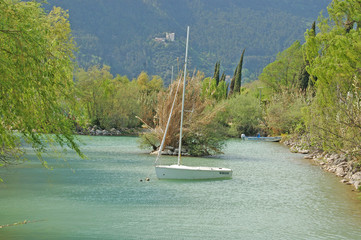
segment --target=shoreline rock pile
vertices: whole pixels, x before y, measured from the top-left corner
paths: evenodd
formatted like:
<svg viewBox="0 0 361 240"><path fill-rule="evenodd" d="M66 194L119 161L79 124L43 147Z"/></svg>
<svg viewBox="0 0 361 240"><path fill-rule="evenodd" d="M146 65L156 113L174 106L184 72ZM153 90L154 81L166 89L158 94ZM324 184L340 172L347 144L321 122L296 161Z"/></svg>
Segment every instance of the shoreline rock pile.
<svg viewBox="0 0 361 240"><path fill-rule="evenodd" d="M313 153L305 156L306 159L311 159L319 165L326 171L333 173L337 176L342 178L341 182L349 185L353 185L358 190L361 186L361 175L360 166L356 162L351 160L344 154L337 154L317 153Z"/></svg>
<svg viewBox="0 0 361 240"><path fill-rule="evenodd" d="M305 144L299 143L292 140L287 140L282 142L289 147L291 152L305 154L304 158L312 160L316 164L320 166L324 170L333 173L337 176L343 178L339 181L348 185L353 185L356 190L361 190L361 164L354 160L349 156L345 154L335 154L326 153L322 151L318 150L313 150L305 149Z"/></svg>
<svg viewBox="0 0 361 240"><path fill-rule="evenodd" d="M164 155L177 156L179 152L178 148L175 148L170 146L166 146L166 148L165 146L161 154L162 155ZM187 150L186 148L182 149L182 156L190 156L190 155ZM153 154L155 155L158 154L159 149L154 151L150 153Z"/></svg>
<svg viewBox="0 0 361 240"><path fill-rule="evenodd" d="M145 131L143 129L133 128L127 128L117 129L113 128L109 130L103 129L96 125L92 126L91 128L91 126L86 129L78 129L77 134L82 135L101 136L138 136L141 132Z"/></svg>

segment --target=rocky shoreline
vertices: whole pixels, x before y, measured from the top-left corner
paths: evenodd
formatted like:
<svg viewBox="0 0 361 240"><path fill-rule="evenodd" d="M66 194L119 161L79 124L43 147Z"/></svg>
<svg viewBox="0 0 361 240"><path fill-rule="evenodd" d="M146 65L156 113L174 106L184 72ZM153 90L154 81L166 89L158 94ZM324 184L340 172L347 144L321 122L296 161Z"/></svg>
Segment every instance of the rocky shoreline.
<svg viewBox="0 0 361 240"><path fill-rule="evenodd" d="M161 154L162 155L164 155L177 156L179 152L178 148L175 148L170 146L166 146L166 148L165 146ZM190 156L190 155L187 150L186 148L182 149L182 156ZM158 154L159 150L154 150L156 151L154 151L150 153L155 155Z"/></svg>
<svg viewBox="0 0 361 240"><path fill-rule="evenodd" d="M117 129L113 128L109 130L103 129L96 125L85 128L81 128L77 129L76 134L80 135L101 136L138 136L142 133L143 133L150 130L148 130L143 128L127 128ZM178 148L176 148L169 146L165 146L161 154L162 155L164 155L177 156L179 151ZM182 156L191 156L188 152L187 148L182 148ZM155 150L150 153L151 154L158 154L159 150Z"/></svg>
<svg viewBox="0 0 361 240"><path fill-rule="evenodd" d="M352 185L355 189L361 191L361 164L354 160L349 156L345 154L335 154L326 153L322 151L318 150L310 150L304 147L305 145L304 143L290 139L286 140L282 143L289 147L291 152L305 154L304 158L312 161L326 171L333 173L342 179L339 181L348 185Z"/></svg>
<svg viewBox="0 0 361 240"><path fill-rule="evenodd" d="M96 125L86 128L78 129L77 130L77 134L80 135L102 136L139 136L139 134L145 131L143 128L127 128L117 129L113 128L109 130L103 129L102 129Z"/></svg>

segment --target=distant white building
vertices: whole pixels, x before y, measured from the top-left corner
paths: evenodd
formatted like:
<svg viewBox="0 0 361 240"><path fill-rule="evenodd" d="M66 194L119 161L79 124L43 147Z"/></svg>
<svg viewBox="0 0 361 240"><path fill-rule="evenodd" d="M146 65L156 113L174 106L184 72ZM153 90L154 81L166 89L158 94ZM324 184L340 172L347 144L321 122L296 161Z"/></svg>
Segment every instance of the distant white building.
<svg viewBox="0 0 361 240"><path fill-rule="evenodd" d="M157 42L165 42L165 38L155 38L154 40Z"/></svg>
<svg viewBox="0 0 361 240"><path fill-rule="evenodd" d="M164 38L159 38L157 37L153 39L157 42L161 42L165 43L167 41L171 42L175 41L175 33L170 33L166 32L166 37Z"/></svg>
<svg viewBox="0 0 361 240"><path fill-rule="evenodd" d="M175 33L168 33L167 31L166 36L166 40L169 41L173 42L175 39Z"/></svg>

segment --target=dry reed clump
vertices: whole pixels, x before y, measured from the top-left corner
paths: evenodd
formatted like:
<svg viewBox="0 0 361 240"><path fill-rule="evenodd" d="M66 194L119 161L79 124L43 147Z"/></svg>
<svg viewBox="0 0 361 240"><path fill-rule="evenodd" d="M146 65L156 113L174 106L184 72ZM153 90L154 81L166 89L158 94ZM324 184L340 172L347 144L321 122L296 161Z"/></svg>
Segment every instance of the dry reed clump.
<svg viewBox="0 0 361 240"><path fill-rule="evenodd" d="M189 76L186 81L186 85L183 127L183 145L186 149L190 149L189 143L194 142L188 137L201 136L206 137L207 133L204 131L206 126L213 122L217 114L223 107L218 107L214 108L209 100L201 98L202 84L203 75L198 74L190 78ZM183 83L180 84L177 92L178 80L172 83L167 90L159 93L158 96L158 104L155 117L156 126L149 133L145 133L142 137L143 141L143 145L152 145L154 150L158 148L163 137L174 99L175 98L175 103L166 138L164 146L169 146L174 148L178 148L181 117L182 99ZM203 148L208 148L207 144L204 144ZM208 155L208 151L202 151ZM199 156L203 154L195 154Z"/></svg>

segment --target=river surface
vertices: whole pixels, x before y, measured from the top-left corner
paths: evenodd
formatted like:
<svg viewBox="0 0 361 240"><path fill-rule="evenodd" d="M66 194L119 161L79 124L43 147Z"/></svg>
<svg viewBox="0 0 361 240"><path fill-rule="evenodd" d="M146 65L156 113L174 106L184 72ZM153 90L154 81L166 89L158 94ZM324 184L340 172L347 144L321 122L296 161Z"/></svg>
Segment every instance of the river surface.
<svg viewBox="0 0 361 240"><path fill-rule="evenodd" d="M352 188L340 183L339 179L304 160L302 155L290 153L288 149L279 143L258 142L235 140L228 141L223 155L210 158L183 158L184 164L233 168L233 179L212 181L173 181L156 179L153 164L155 157L138 148L137 137L80 137L87 144L81 148L89 159L81 160L71 151L65 156L65 160L49 156L44 159L55 169L51 170L44 169L30 150L27 155L30 161L18 166L0 170L0 174L5 183L0 184L0 225L9 224L29 220L29 224L7 227L0 230L0 239L174 239L350 239L361 239L361 202L357 194L351 191ZM163 163L176 161L176 157L163 157ZM147 177L151 178L149 182L139 180Z"/></svg>

